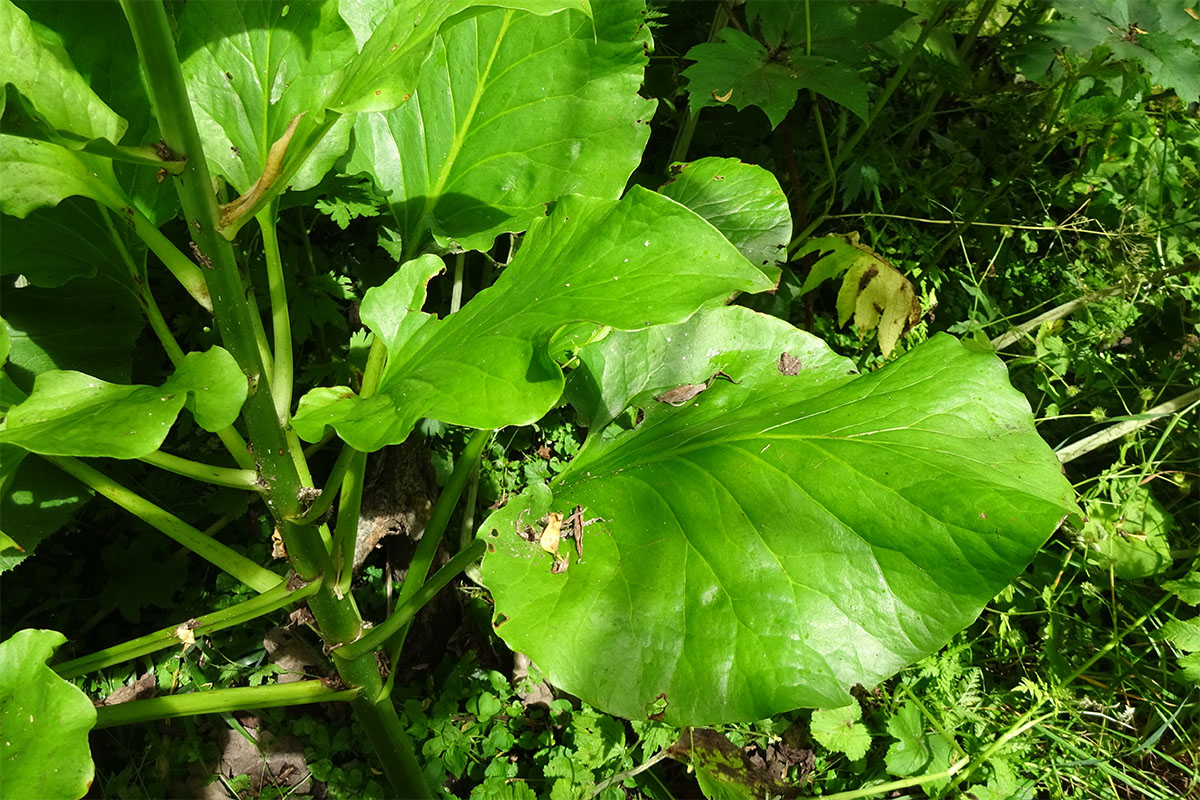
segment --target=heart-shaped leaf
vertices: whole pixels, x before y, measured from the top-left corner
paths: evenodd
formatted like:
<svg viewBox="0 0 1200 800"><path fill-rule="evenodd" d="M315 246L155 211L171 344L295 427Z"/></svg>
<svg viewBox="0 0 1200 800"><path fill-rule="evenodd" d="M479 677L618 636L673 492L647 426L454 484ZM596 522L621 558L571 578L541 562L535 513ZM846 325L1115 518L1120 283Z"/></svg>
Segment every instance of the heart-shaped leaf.
<svg viewBox="0 0 1200 800"><path fill-rule="evenodd" d="M479 293L457 313L439 321L416 310L431 261L401 271L382 291L396 295L410 314L421 314L397 352L389 352L388 366L376 394L364 401L345 388L307 395L292 425L305 440L319 439L328 424L356 449L371 451L403 440L421 416L480 429L533 423L559 400L563 389L563 372L550 356L556 336L574 323L585 322L589 330L602 325L628 330L684 320L704 302L740 291L762 291L772 284L708 223L674 201L636 186L619 203L570 195L556 204L550 215L535 220L516 256L493 286ZM386 340L391 334L381 330L375 332Z"/></svg>
<svg viewBox="0 0 1200 800"><path fill-rule="evenodd" d="M439 28L449 17L475 5L530 7L547 14L569 5L561 0L422 0L400 3L371 3L347 12L369 34L359 53L355 33L340 15L338 2L277 3L266 0L232 0L214 3L188 3L181 14L179 48L184 76L211 171L226 178L242 195L225 209L222 226L231 237L242 223L287 186L302 189L314 186L348 146L351 119L341 117L355 112L392 109L410 98Z"/></svg>
<svg viewBox="0 0 1200 800"><path fill-rule="evenodd" d="M90 700L78 688L58 677L45 663L53 653L67 638L57 631L25 629L0 644L0 727L4 732L0 753L4 769L0 771L0 795L13 798L31 797L80 798L86 793L92 782L94 767L89 748L88 735L96 720L96 711Z"/></svg>
<svg viewBox="0 0 1200 800"><path fill-rule="evenodd" d="M736 246L748 260L758 266L773 280L778 280L780 265L788 259L786 249L791 237L791 213L785 196L776 178L767 170L755 165L744 164L737 159L705 158L690 163L675 165L671 168L672 179L660 189L661 193L685 205L710 222Z"/></svg>
<svg viewBox="0 0 1200 800"><path fill-rule="evenodd" d="M983 607L1028 561L1065 515L1075 512L1073 492L1053 454L1036 434L1026 400L1008 384L1005 367L995 356L969 350L949 336L937 336L876 373L847 380L845 362L827 355L808 370L782 359L741 373L735 368L682 408L650 402L640 425L608 437L595 435L554 484L550 510L579 518L583 549L553 575L552 558L518 533L525 500L519 497L483 524L494 550L484 560L483 577L495 597L498 633L516 650L527 653L555 684L606 710L630 717L661 716L676 725L759 719L797 706L844 706L855 683L869 686L933 651L974 619Z"/></svg>
<svg viewBox="0 0 1200 800"><path fill-rule="evenodd" d="M29 399L8 411L1 441L41 454L125 458L138 458L157 451L186 402L200 426L213 432L230 426L236 418L247 395L247 381L231 355L222 348L214 347L207 351L189 353L174 374L160 387L115 384L75 371L52 371L38 375Z"/></svg>
<svg viewBox="0 0 1200 800"><path fill-rule="evenodd" d="M619 197L644 148L655 103L639 96L649 34L631 7L641 6L640 0L609 0L597 5L595 20L576 12L542 16L505 7L453 19L442 28L432 55L421 70L414 98L387 113L360 114L355 124L355 144L346 172L367 172L389 197L389 207L407 255L419 253L431 230L441 246L487 250L498 233L525 230L545 203L568 193L611 199Z"/></svg>

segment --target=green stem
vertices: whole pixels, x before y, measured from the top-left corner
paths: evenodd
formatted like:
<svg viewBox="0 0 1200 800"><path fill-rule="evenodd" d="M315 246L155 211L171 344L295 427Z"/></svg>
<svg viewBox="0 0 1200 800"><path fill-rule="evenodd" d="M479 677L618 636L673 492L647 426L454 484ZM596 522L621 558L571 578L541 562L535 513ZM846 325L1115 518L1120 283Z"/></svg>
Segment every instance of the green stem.
<svg viewBox="0 0 1200 800"><path fill-rule="evenodd" d="M293 358L290 323L286 291L286 285L280 253L276 225L278 203L272 201L255 217L262 233L270 297L274 349L273 354L273 373L271 381L277 415L281 425L286 425L290 417L293 380Z"/></svg>
<svg viewBox="0 0 1200 800"><path fill-rule="evenodd" d="M452 473L435 504L413 556L397 598L397 606L402 608L407 601L415 597L425 582L450 517L460 498L465 484L481 455L482 451L492 434L491 430L480 430L473 434L456 463ZM389 651L397 655L402 648L407 629L402 627L395 633L395 640L389 644Z"/></svg>
<svg viewBox="0 0 1200 800"><path fill-rule="evenodd" d="M131 218L136 233L194 299L209 312L213 311L212 300L204 272L168 239L136 208L132 208Z"/></svg>
<svg viewBox="0 0 1200 800"><path fill-rule="evenodd" d="M314 594L320 587L319 582L305 584L293 590L288 589L289 580L281 580L274 588L233 606L197 618L187 626L194 632L206 635L239 625L300 601ZM175 625L112 647L54 666L54 670L61 678L68 679L178 645L182 642L177 634L180 625Z"/></svg>
<svg viewBox="0 0 1200 800"><path fill-rule="evenodd" d="M197 256L204 263L215 319L224 345L238 363L251 387L243 412L271 512L278 520L298 516L301 482L289 456L285 432L279 423L265 367L258 345L248 288L242 280L231 244L219 231L220 212L169 25L161 0L121 0L143 65L157 120L165 143L186 161L186 168L175 180ZM328 556L314 531L284 525L285 544L298 574L308 581L318 577L328 564Z"/></svg>
<svg viewBox="0 0 1200 800"><path fill-rule="evenodd" d="M383 341L376 336L372 342L360 387L360 396L365 398L373 394L377 388L387 361L387 351Z"/></svg>
<svg viewBox="0 0 1200 800"><path fill-rule="evenodd" d="M136 295L154 332L172 362L177 368L184 358L184 352L171 332L151 291L143 261L142 269L137 265L112 220L111 214L104 205L97 202L96 206L104 220L112 241L137 289Z"/></svg>
<svg viewBox="0 0 1200 800"><path fill-rule="evenodd" d="M169 23L162 0L121 0L139 53L159 127L166 144L187 160L184 172L176 180L189 231L210 270L206 270L218 330L224 344L240 366L252 390L242 411L264 489L264 498L282 535L294 572L306 581L333 574L330 554L318 530L292 522L303 514L302 478L291 455L292 446L280 421L258 336L263 324L237 266L229 239L235 226L222 232L220 214ZM335 660L344 684L360 689L370 701L357 700L353 705L370 737L396 795L429 797L430 793L391 701L377 702L383 682L373 653L355 660ZM328 647L354 640L361 636L362 621L351 595L338 595L328 580L307 602ZM289 175L280 175L272 196L287 185ZM330 113L325 116L326 130L337 116ZM267 204L263 202L248 212L256 214ZM319 137L314 137L308 147L315 147Z"/></svg>
<svg viewBox="0 0 1200 800"><path fill-rule="evenodd" d="M290 683L279 683L262 686L207 690L122 703L98 708L95 729L172 718L250 709L281 707L333 701L352 701L360 695L359 689L337 690L326 687L320 680L303 680Z"/></svg>
<svg viewBox="0 0 1200 800"><path fill-rule="evenodd" d="M327 480L320 495L306 513L296 520L296 524L310 524L324 515L331 506L338 493L338 488L341 484L351 459L357 451L344 445L331 469Z"/></svg>
<svg viewBox="0 0 1200 800"><path fill-rule="evenodd" d="M950 5L950 0L943 0L925 20L920 33L896 71L891 77L877 100L869 111L867 119L863 122L843 147L839 151L835 161L835 168L840 168L875 122L923 49L926 41L938 26Z"/></svg>
<svg viewBox="0 0 1200 800"><path fill-rule="evenodd" d="M139 459L153 466L203 482L238 489L258 491L257 474L252 470L227 468L195 462L159 450Z"/></svg>
<svg viewBox="0 0 1200 800"><path fill-rule="evenodd" d="M482 539L476 539L452 558L405 600L401 602L393 613L382 623L372 628L361 638L354 642L344 645L337 652L340 657L353 658L373 652L383 646L391 636L406 626L415 614L469 565L483 556L487 543ZM410 584L406 578L405 587Z"/></svg>
<svg viewBox="0 0 1200 800"><path fill-rule="evenodd" d="M465 253L459 253L455 258L453 283L450 307L450 314L456 313L461 308L463 288L464 271Z"/></svg>
<svg viewBox="0 0 1200 800"><path fill-rule="evenodd" d="M690 104L685 118L677 133L667 161L668 168L675 163L685 161L689 147L698 123L700 108L692 109ZM719 32L724 28L728 18L728 10L725 2L720 2L714 15L707 42L711 43L715 41Z"/></svg>
<svg viewBox="0 0 1200 800"><path fill-rule="evenodd" d="M266 569L211 538L192 526L75 458L55 456L41 456L57 467L199 556L258 592L265 592L278 584L281 579L279 575Z"/></svg>
<svg viewBox="0 0 1200 800"><path fill-rule="evenodd" d="M351 453L344 475L341 486L337 520L333 539L334 545L334 561L337 591L348 594L352 579L353 565L361 507L367 453L355 450L346 445L343 451Z"/></svg>

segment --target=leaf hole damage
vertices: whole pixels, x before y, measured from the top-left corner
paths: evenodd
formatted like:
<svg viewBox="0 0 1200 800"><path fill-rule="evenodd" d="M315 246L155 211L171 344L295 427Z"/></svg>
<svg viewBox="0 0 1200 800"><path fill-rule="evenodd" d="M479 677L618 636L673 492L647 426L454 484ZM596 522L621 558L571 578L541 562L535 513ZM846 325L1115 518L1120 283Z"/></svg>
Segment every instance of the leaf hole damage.
<svg viewBox="0 0 1200 800"><path fill-rule="evenodd" d="M508 616L502 613L498 613L495 618L493 622L493 628L497 629L504 624L509 620Z"/></svg>

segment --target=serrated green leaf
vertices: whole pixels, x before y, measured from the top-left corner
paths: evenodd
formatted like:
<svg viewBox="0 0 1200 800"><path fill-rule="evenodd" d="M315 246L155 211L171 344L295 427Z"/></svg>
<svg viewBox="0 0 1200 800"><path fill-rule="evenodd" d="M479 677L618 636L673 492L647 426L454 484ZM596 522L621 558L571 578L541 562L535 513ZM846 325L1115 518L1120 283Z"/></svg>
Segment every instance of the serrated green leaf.
<svg viewBox="0 0 1200 800"><path fill-rule="evenodd" d="M811 89L844 106L864 120L867 114L867 86L853 69L828 57L795 55L785 63L774 59L761 43L737 29L727 27L718 34L720 41L696 45L686 54L686 58L697 62L683 71L687 78L690 102L696 109L728 103L741 110L754 104L765 112L773 128L780 123L795 103L799 90Z"/></svg>
<svg viewBox="0 0 1200 800"><path fill-rule="evenodd" d="M648 34L635 11L641 0L608 0L598 5L594 23L585 14L572 12L546 16L505 8L488 9L450 21L436 38L433 54L421 70L412 99L387 112L360 115L355 124L355 145L345 171L367 173L389 197L389 208L409 258L419 252L431 233L443 247L486 250L499 233L524 231L546 203L569 193L614 200L619 197L644 148L655 103L639 96Z"/></svg>
<svg viewBox="0 0 1200 800"><path fill-rule="evenodd" d="M1192 605L1200 605L1200 570L1193 570L1179 580L1166 581L1161 584L1164 589L1174 594L1185 603Z"/></svg>
<svg viewBox="0 0 1200 800"><path fill-rule="evenodd" d="M760 719L794 707L845 704L851 685L872 685L935 650L962 628L1019 572L1065 515L1079 513L1057 460L1035 431L1026 399L1008 384L1006 367L993 355L969 351L950 337L938 336L875 373L850 380L839 358L814 359L814 369L779 371L776 355L756 370L733 370L683 407L649 403L640 426L608 436L590 436L585 449L554 481L552 510L568 515L578 505L591 523L583 529L583 554L568 544L569 568L554 575L551 557L517 534L519 508L490 519L480 529L496 549L485 556L482 575L495 600L500 637L532 658L555 685L611 712L634 718L661 712L671 724ZM601 641L639 667L617 677L593 656Z"/></svg>
<svg viewBox="0 0 1200 800"><path fill-rule="evenodd" d="M1117 577L1128 580L1149 577L1166 571L1172 564L1171 550L1168 535L1174 528L1174 518L1145 487L1138 486L1129 490L1118 504L1096 500L1087 502L1088 520L1083 533L1092 543L1093 559L1106 568L1111 567Z"/></svg>
<svg viewBox="0 0 1200 800"><path fill-rule="evenodd" d="M1159 633L1160 637L1169 641L1179 649L1187 652L1200 651L1200 618L1193 618L1185 620L1174 619L1164 625Z"/></svg>
<svg viewBox="0 0 1200 800"><path fill-rule="evenodd" d="M913 775L923 770L929 763L932 755L923 728L923 720L919 709L913 704L905 704L888 719L887 731L897 741L890 745L885 760L886 768L890 774L898 776Z"/></svg>
<svg viewBox="0 0 1200 800"><path fill-rule="evenodd" d="M773 280L778 280L780 266L788 260L787 247L791 237L791 214L786 197L773 174L761 167L741 163L738 159L704 158L691 163L672 166L670 180L658 191L693 210L712 224L752 263L761 269Z"/></svg>
<svg viewBox="0 0 1200 800"><path fill-rule="evenodd" d="M860 722L862 711L857 701L853 700L850 705L832 709L813 710L810 726L810 733L815 741L830 750L842 753L852 760L856 761L864 757L870 747L871 737L864 725Z"/></svg>
<svg viewBox="0 0 1200 800"><path fill-rule="evenodd" d="M216 346L207 351L189 353L177 370L161 387L113 384L83 373L71 371L49 371L38 376L28 400L9 410L1 436L4 442L46 455L138 458L157 451L186 402L200 426L213 431L228 427L236 418L247 393L246 380L230 353Z"/></svg>
<svg viewBox="0 0 1200 800"><path fill-rule="evenodd" d="M761 291L772 285L722 235L687 209L658 194L636 187L617 203L576 196L563 197L548 216L536 219L516 256L493 286L479 293L457 313L445 319L420 321L418 334L390 355L378 392L365 401L342 392L309 393L292 423L301 437L310 440L329 424L354 448L371 451L403 439L421 416L482 429L535 422L559 400L563 389L563 372L548 354L559 349L552 339L573 321L630 330L685 319L704 302L740 291Z"/></svg>
<svg viewBox="0 0 1200 800"><path fill-rule="evenodd" d="M1200 653L1192 653L1177 659L1180 669L1177 674L1180 680L1193 684L1200 685Z"/></svg>
<svg viewBox="0 0 1200 800"><path fill-rule="evenodd" d="M1085 57L1096 48L1105 48L1120 60L1132 61L1146 70L1155 82L1174 90L1185 102L1200 99L1200 70L1194 68L1200 56L1200 23L1182 3L1159 3L1152 0L1062 0L1054 5L1060 10L1060 17L1040 29L1049 37Z"/></svg>
<svg viewBox="0 0 1200 800"><path fill-rule="evenodd" d="M77 688L57 676L45 663L67 638L57 631L25 629L0 644L0 728L4 733L0 754L5 766L0 772L0 795L7 797L48 797L81 798L93 782L94 767L88 746L88 735L96 720L96 712L90 700Z"/></svg>

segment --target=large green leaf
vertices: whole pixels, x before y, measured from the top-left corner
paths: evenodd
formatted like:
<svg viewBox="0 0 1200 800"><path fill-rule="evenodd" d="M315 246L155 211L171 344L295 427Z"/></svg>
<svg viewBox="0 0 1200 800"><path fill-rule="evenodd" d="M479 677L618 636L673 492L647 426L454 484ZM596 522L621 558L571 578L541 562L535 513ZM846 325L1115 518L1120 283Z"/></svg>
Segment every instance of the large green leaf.
<svg viewBox="0 0 1200 800"><path fill-rule="evenodd" d="M113 235L96 204L83 199L69 198L53 208L38 209L23 220L12 219L4 221L4 235L0 240L0 274L18 274L23 276L28 284L46 288L58 287L76 278L95 278L99 272L118 285L129 286L131 282L128 271L114 242Z"/></svg>
<svg viewBox="0 0 1200 800"><path fill-rule="evenodd" d="M94 771L87 736L96 722L96 711L90 700L77 688L57 676L45 663L53 653L67 638L57 631L25 629L0 644L0 762L5 766L0 772L0 796L8 798L80 798L91 785Z"/></svg>
<svg viewBox="0 0 1200 800"><path fill-rule="evenodd" d="M791 237L791 214L786 197L775 176L760 166L745 164L734 158L703 158L691 163L673 165L671 180L660 189L661 193L687 206L712 224L736 246L748 260L757 265L774 280L778 280L779 268L788 258L786 249Z"/></svg>
<svg viewBox="0 0 1200 800"><path fill-rule="evenodd" d="M0 573L8 571L33 554L40 542L63 526L89 499L92 491L41 458L25 458L27 452L12 445L0 445L0 528L17 546L9 549L0 548Z"/></svg>
<svg viewBox="0 0 1200 800"><path fill-rule="evenodd" d="M100 259L96 278L77 278L57 288L47 289L32 284L21 286L13 278L4 278L0 290L3 294L4 322L11 338L9 374L23 390L29 391L36 375L53 369L85 371L105 380L121 382L130 380L133 346L145 323L138 302L123 285L111 279ZM44 271L35 267L31 281L53 281L55 272L62 274L74 269L85 269L87 264L65 263ZM14 240L19 238L23 225L13 224ZM40 249L38 253L49 256L48 250ZM5 223L6 236L11 219Z"/></svg>
<svg viewBox="0 0 1200 800"><path fill-rule="evenodd" d="M21 218L40 208L56 205L64 199L73 196L89 197L117 211L130 205L114 175L111 161L105 158L47 142L0 133L0 213Z"/></svg>
<svg viewBox="0 0 1200 800"><path fill-rule="evenodd" d="M546 203L568 192L616 200L641 157L655 103L639 96L649 34L640 21L641 0L607 0L596 7L595 25L582 12L543 16L511 9L492 9L454 19L442 28L433 54L422 69L413 100L385 113L361 114L355 124L355 144L346 172L367 172L385 193L406 253L419 253L430 231L444 248L487 249L498 233L524 230Z"/></svg>
<svg viewBox="0 0 1200 800"><path fill-rule="evenodd" d="M368 3L370 10L354 9L349 15L372 30L359 53L354 33L340 15L337 2L276 3L269 0L225 0L187 3L180 18L180 49L185 80L211 169L244 194L244 203L225 221L232 233L249 214L288 185L301 190L315 185L349 143L349 121L338 116L363 111L391 109L407 100L415 89L420 68L428 56L439 27L451 16L475 5L529 6L547 14L568 5L567 0L451 0L420 0L398 3ZM272 146L279 142L284 150L270 158Z"/></svg>
<svg viewBox="0 0 1200 800"><path fill-rule="evenodd" d="M549 354L581 333L572 323L589 323L584 332L602 325L628 330L685 320L703 303L741 291L762 291L772 284L708 223L672 200L636 186L618 203L569 195L532 224L520 250L495 284L477 295L457 313L439 321L418 311L433 258L412 263L376 292L395 299L378 304L419 315L413 323L404 315L390 317L390 325L405 325L398 349L391 353L378 393L364 401L347 389L320 390L307 396L292 423L302 439L317 440L329 424L354 448L372 450L402 440L421 416L482 429L535 422L557 402L563 390L563 374ZM385 341L398 335L389 330L375 329Z"/></svg>
<svg viewBox="0 0 1200 800"><path fill-rule="evenodd" d="M189 353L172 376L160 387L113 384L77 371L49 371L38 376L28 400L9 410L0 440L40 454L53 455L138 458L158 450L185 403L190 408L199 426L214 432L232 424L247 396L247 382L230 353L216 346L207 351Z"/></svg>
<svg viewBox="0 0 1200 800"><path fill-rule="evenodd" d="M0 38L0 113L7 119L11 114L6 107L11 105L13 112L20 112L24 105L5 88L11 85L33 105L44 127L72 137L81 145L95 139L114 144L119 142L127 124L100 99L74 67L65 50L55 42L38 35L28 16L7 0L0 0ZM118 210L127 203L107 159L59 145L7 133L0 134L0 212L21 218L37 208L58 204L63 198L78 195L90 197Z"/></svg>
<svg viewBox="0 0 1200 800"><path fill-rule="evenodd" d="M1026 400L1008 384L1005 366L991 354L969 350L949 336L938 336L875 373L847 380L845 362L828 355L811 362L765 358L743 373L736 368L681 407L648 402L641 425L609 437L595 436L553 486L553 501L523 495L495 514L481 528L493 548L484 561L483 576L496 601L497 632L515 649L527 653L555 684L602 708L633 718L661 713L673 725L759 719L797 706L845 706L855 683L870 686L936 649L975 618L986 603L1024 566L1065 515L1075 512L1073 492L1052 452L1037 436ZM567 514L578 505L594 524L583 527L583 552L567 545L565 571L552 572L553 558L519 532L549 510Z"/></svg>
<svg viewBox="0 0 1200 800"><path fill-rule="evenodd" d="M822 341L799 331L784 321L733 305L698 314L682 324L656 326L643 331L613 333L600 342L581 349L579 365L567 377L566 396L593 433L605 426L630 405L654 414L655 398L681 386L704 384L715 376L739 376L737 380L756 384L760 393L773 388L786 393L790 400L799 399L799 393L820 393L858 374L852 362L833 353ZM767 381L773 372L813 375L798 386L796 381Z"/></svg>
<svg viewBox="0 0 1200 800"><path fill-rule="evenodd" d="M0 0L0 36L3 40L0 50L0 87L11 83L36 106L39 116L54 129L68 132L84 139L106 139L114 144L119 142L127 124L100 99L74 67L70 57L60 45L38 35L26 14L7 0Z"/></svg>

